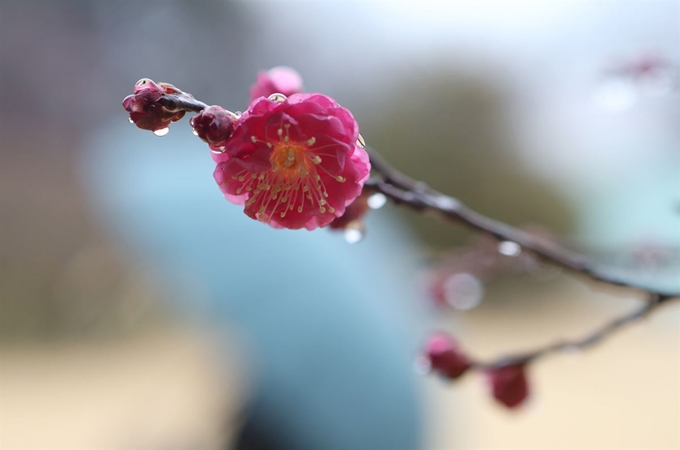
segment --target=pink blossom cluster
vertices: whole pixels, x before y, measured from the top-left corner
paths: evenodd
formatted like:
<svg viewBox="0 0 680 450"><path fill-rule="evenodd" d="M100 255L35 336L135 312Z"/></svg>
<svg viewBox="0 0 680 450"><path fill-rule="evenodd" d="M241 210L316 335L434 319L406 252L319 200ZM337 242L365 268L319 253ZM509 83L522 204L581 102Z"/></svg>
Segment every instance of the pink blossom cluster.
<svg viewBox="0 0 680 450"><path fill-rule="evenodd" d="M209 145L216 164L214 178L229 202L244 206L245 215L276 228L301 229L311 230L329 225L339 228L364 214L363 199L355 206L349 207L361 195L363 186L370 173L370 161L359 134L358 124L350 112L328 96L315 93L300 93L303 81L293 69L279 67L260 73L251 91L251 103L244 113L233 113L219 106L204 107L191 121L194 133ZM184 111L177 112L164 106L173 101L167 94L186 95L172 86L146 79L139 82L133 94L124 100L123 105L137 127L154 131L164 128L184 115Z"/></svg>

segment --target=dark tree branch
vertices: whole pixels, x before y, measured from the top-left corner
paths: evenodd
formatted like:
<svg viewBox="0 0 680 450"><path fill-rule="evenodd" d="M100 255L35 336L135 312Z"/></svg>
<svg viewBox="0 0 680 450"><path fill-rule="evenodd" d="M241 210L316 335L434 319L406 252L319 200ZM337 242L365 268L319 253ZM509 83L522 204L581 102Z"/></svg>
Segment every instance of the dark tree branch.
<svg viewBox="0 0 680 450"><path fill-rule="evenodd" d="M467 207L458 200L430 188L425 183L414 180L404 175L393 167L373 149L367 148L371 159L373 169L381 178L368 180L364 187L382 193L397 203L402 204L418 211L431 210L439 213L446 218L463 224L471 228L491 236L500 241L510 241L531 252L547 262L602 283L636 290L646 294L644 304L631 312L609 322L580 339L563 341L537 348L532 351L501 357L493 361L473 364L474 369L485 370L507 366L526 364L547 355L559 352L582 350L592 347L623 327L644 318L659 306L673 299L680 298L680 292L664 291L642 285L608 273L583 256L562 248L551 242L544 240L504 223L489 218Z"/></svg>
<svg viewBox="0 0 680 450"><path fill-rule="evenodd" d="M663 304L657 295L652 294L644 302L642 306L636 308L630 312L612 320L583 337L578 339L561 341L530 351L502 357L496 359L490 362L472 364L475 369L485 370L519 364L526 364L547 355L560 352L569 352L585 350L599 343L611 335L625 326L646 318L650 313Z"/></svg>
<svg viewBox="0 0 680 450"><path fill-rule="evenodd" d="M365 187L382 193L396 202L417 210L430 210L438 212L447 218L489 235L500 241L512 241L524 249L530 251L544 260L554 265L588 277L599 282L633 289L646 293L657 295L663 299L670 297L680 297L680 292L665 291L642 285L606 272L583 256L562 248L555 244L539 238L507 224L489 218L467 207L458 200L434 190L423 183L414 181L402 175L380 158L375 158L380 163L372 168L385 179L371 179L366 182ZM378 153L371 149L371 162Z"/></svg>
<svg viewBox="0 0 680 450"><path fill-rule="evenodd" d="M158 102L160 105L171 111L180 111L180 110L197 113L208 107L208 105L191 97L193 96L182 94L166 94L161 97Z"/></svg>
<svg viewBox="0 0 680 450"><path fill-rule="evenodd" d="M644 318L661 305L675 299L680 298L680 292L659 290L612 274L583 256L563 248L552 242L544 240L504 223L487 217L467 207L454 197L448 196L431 188L424 183L410 178L393 167L374 149L368 148L373 171L380 176L366 181L365 188L381 193L394 201L418 211L430 210L438 213L452 221L457 222L502 241L509 241L517 244L525 251L529 251L548 263L605 284L636 290L645 294L644 302L642 306L607 323L580 339L560 341L531 351L503 357L490 362L474 363L473 368L485 370L512 365L526 364L544 356L559 352L589 349L623 327ZM195 99L190 95L178 90L176 93L165 93L157 103L171 111L185 111L197 113L209 106Z"/></svg>

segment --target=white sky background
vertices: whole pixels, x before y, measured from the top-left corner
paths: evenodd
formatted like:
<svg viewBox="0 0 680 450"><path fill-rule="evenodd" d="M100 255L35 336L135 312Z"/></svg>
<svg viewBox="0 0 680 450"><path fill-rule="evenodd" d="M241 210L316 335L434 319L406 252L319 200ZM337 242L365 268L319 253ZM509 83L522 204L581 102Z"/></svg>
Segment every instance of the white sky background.
<svg viewBox="0 0 680 450"><path fill-rule="evenodd" d="M596 100L602 86L600 75L612 63L634 59L651 52L680 65L680 0L586 0L380 1L352 1L247 2L272 22L271 31L284 55L284 46L298 46L301 54L280 62L300 67L312 90L330 91L371 89L379 94L399 72L432 64L468 66L475 70L493 70L503 74L511 90L513 128L528 169L555 182L582 207L582 237L614 245L647 239L680 243L680 126L680 103L677 89L673 95L639 97L632 107L616 113L601 107Z"/></svg>

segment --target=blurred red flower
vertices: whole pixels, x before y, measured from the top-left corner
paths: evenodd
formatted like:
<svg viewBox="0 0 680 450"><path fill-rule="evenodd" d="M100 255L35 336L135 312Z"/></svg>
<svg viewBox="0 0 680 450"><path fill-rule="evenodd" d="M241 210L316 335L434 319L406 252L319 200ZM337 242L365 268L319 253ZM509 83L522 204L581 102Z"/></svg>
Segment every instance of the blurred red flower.
<svg viewBox="0 0 680 450"><path fill-rule="evenodd" d="M520 406L527 398L529 394L528 382L525 371L525 365L519 364L488 370L486 373L494 398L508 408L514 408Z"/></svg>
<svg viewBox="0 0 680 450"><path fill-rule="evenodd" d="M469 359L462 351L456 341L446 333L440 332L432 335L429 339L426 346L426 356L430 363L430 367L436 372L449 379L456 379L465 373L471 366Z"/></svg>

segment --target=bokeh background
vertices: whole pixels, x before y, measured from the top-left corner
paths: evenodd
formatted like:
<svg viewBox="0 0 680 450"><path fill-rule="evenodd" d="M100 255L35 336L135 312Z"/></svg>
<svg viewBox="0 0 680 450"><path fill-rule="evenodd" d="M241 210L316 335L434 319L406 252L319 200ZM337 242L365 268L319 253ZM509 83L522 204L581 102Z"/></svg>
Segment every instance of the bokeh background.
<svg viewBox="0 0 680 450"><path fill-rule="evenodd" d="M256 73L280 64L296 68L304 77L306 90L329 94L355 113L365 138L399 168L495 218L542 232L592 257L658 285L680 288L680 107L677 68L680 63L680 3L673 0L529 1L168 1L2 0L0 8L0 433L1 449L225 449L253 440L248 448L459 449L491 448L680 449L680 309L674 304L588 353L551 358L531 367L532 399L525 409L511 413L492 403L479 376L452 385L416 373L411 366L428 331L443 328L459 337L468 351L483 358L582 333L635 305L633 294L599 288L546 268L502 270L483 277L458 260L442 302L431 299L429 276L439 263L479 244L469 232L389 205L368 217L366 239L350 246L341 234L276 231L251 221L222 198L212 179L212 160L184 120L161 139L131 126L119 103L141 76L172 83L207 102L243 111Z"/></svg>

